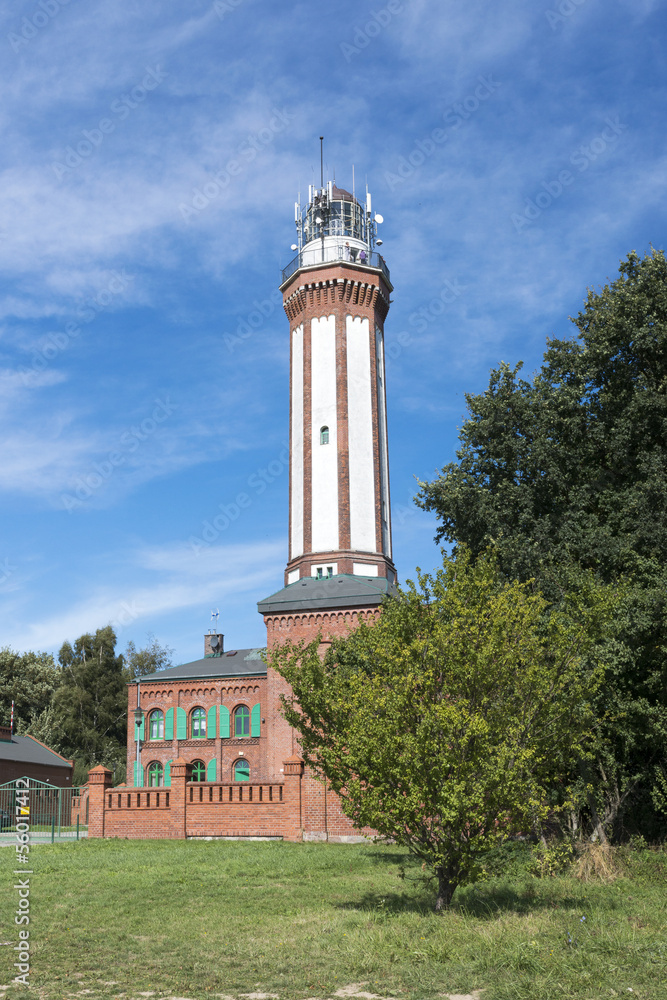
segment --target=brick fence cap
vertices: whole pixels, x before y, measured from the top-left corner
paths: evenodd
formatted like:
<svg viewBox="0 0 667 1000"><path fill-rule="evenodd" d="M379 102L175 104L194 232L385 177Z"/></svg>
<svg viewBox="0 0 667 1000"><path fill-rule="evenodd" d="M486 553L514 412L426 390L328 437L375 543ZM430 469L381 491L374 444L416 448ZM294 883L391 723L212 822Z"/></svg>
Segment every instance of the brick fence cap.
<svg viewBox="0 0 667 1000"><path fill-rule="evenodd" d="M89 774L104 774L111 775L111 771L107 768L102 765L98 765L90 769Z"/></svg>
<svg viewBox="0 0 667 1000"><path fill-rule="evenodd" d="M303 759L296 755L290 757L283 761L283 764L302 764L304 763Z"/></svg>
<svg viewBox="0 0 667 1000"><path fill-rule="evenodd" d="M179 757L172 761L171 767L173 768L176 765L186 765L192 763L188 761L186 761L183 757Z"/></svg>

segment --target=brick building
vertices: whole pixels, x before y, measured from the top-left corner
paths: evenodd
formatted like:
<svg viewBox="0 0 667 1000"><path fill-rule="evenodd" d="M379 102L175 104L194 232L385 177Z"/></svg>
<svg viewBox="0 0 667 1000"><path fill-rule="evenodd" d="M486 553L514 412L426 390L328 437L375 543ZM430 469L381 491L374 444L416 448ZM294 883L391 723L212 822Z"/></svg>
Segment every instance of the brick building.
<svg viewBox="0 0 667 1000"><path fill-rule="evenodd" d="M73 763L31 736L19 736L12 734L9 727L0 726L0 785L24 776L49 783L56 787L68 787L72 786Z"/></svg>
<svg viewBox="0 0 667 1000"><path fill-rule="evenodd" d="M384 355L384 325L393 289L385 262L376 250L378 215L372 215L370 193L361 204L351 193L323 181L319 190L311 185L306 206L295 205L296 256L283 272L281 290L290 328L290 439L289 552L282 589L257 603L266 625L268 652L287 640L322 638L323 644L374 617L397 579L392 557ZM222 634L206 635L203 658L144 678L128 688L128 788L111 790L109 773L102 768L91 771L91 836L282 836L291 839L353 839L359 835L343 815L337 797L302 767L296 735L280 714L280 697L287 685L266 663L260 649L225 650Z"/></svg>

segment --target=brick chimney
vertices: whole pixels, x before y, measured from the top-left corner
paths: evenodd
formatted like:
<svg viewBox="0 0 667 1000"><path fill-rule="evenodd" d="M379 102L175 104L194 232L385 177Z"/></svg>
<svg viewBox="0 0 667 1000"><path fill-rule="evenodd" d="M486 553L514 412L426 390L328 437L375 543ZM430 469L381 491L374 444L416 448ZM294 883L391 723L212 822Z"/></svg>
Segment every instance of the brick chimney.
<svg viewBox="0 0 667 1000"><path fill-rule="evenodd" d="M212 634L210 633L205 635L204 640L204 655L205 657L222 655L224 651L224 634Z"/></svg>

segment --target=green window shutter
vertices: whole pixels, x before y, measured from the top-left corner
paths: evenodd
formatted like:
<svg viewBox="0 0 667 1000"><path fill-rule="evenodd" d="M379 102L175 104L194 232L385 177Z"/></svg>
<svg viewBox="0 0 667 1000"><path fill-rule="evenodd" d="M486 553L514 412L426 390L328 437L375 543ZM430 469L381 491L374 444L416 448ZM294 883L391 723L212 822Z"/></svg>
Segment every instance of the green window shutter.
<svg viewBox="0 0 667 1000"><path fill-rule="evenodd" d="M230 738L230 715L229 710L226 706L222 705L220 707L220 738Z"/></svg>
<svg viewBox="0 0 667 1000"><path fill-rule="evenodd" d="M165 740L173 740L174 736L174 712L173 708L169 708L165 715Z"/></svg>
<svg viewBox="0 0 667 1000"><path fill-rule="evenodd" d="M261 707L258 702L251 710L251 737L260 737L261 719Z"/></svg>
<svg viewBox="0 0 667 1000"><path fill-rule="evenodd" d="M140 763L135 760L134 765L134 787L143 787L144 783L143 774L143 769Z"/></svg>
<svg viewBox="0 0 667 1000"><path fill-rule="evenodd" d="M176 740L183 740L187 739L187 715L184 709L180 707L177 708L176 725Z"/></svg>
<svg viewBox="0 0 667 1000"><path fill-rule="evenodd" d="M171 766L172 760L168 760L165 765L164 776L164 787L170 787L171 783Z"/></svg>
<svg viewBox="0 0 667 1000"><path fill-rule="evenodd" d="M142 721L140 726L135 725L135 743L139 739L143 741L145 737L145 717L142 717Z"/></svg>
<svg viewBox="0 0 667 1000"><path fill-rule="evenodd" d="M207 766L206 773L206 780L209 782L214 782L217 780L216 767L216 758L210 760Z"/></svg>
<svg viewBox="0 0 667 1000"><path fill-rule="evenodd" d="M206 729L207 738L211 739L216 737L216 706L214 705L209 708L207 719L207 731Z"/></svg>

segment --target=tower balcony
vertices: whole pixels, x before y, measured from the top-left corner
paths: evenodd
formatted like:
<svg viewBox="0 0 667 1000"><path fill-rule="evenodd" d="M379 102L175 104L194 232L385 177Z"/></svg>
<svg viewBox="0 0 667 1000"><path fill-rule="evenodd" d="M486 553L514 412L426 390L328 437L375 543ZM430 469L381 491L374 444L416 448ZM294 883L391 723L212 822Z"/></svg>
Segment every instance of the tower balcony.
<svg viewBox="0 0 667 1000"><path fill-rule="evenodd" d="M281 287L298 271L318 268L325 264L341 262L360 269L378 271L382 274L390 285L390 272L383 257L377 252L371 252L367 248L356 245L350 245L343 239L338 242L333 242L329 236L323 247L319 245L315 246L311 243L298 253L282 271Z"/></svg>

